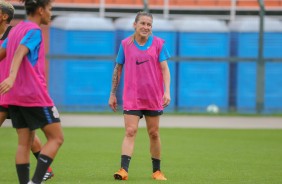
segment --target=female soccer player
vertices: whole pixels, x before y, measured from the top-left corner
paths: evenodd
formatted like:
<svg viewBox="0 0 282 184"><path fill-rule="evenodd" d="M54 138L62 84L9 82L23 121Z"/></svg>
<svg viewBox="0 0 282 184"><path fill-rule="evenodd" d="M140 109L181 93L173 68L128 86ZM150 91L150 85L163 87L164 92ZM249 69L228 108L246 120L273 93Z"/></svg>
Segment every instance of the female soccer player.
<svg viewBox="0 0 282 184"><path fill-rule="evenodd" d="M2 36L0 40L0 46L7 37L9 33L12 28L13 27L9 25L14 16L14 9L13 5L8 2L4 1L1 0L0 3L0 35ZM40 140L38 136L36 135L35 135L31 148L31 150L33 154L36 158L37 159L39 154L41 150L42 145ZM8 111L8 107L6 106L2 106L1 95L0 96L0 127L1 127L4 121L8 118L9 118ZM44 176L44 181L45 181L53 177L55 175L54 174L51 167L50 166ZM0 73L0 82L2 81L1 72ZM1 61L0 64L0 70L2 69L1 65Z"/></svg>
<svg viewBox="0 0 282 184"><path fill-rule="evenodd" d="M153 18L151 14L144 12L139 12L136 17L133 26L135 30L134 34L126 39L122 40L116 61L116 65L114 69L113 76L111 93L109 99L109 105L113 111L117 111L117 102L116 93L122 70L124 68L123 108L125 128L125 134L122 145L121 162L121 169L113 175L116 180L128 180L128 168L133 152L135 139L137 132L139 120L144 116L146 121L147 129L150 141L150 150L153 168L152 178L156 180L167 180L160 168L161 156L161 145L159 131L159 127L160 115L163 114L163 108L167 106L170 102L170 74L167 62L170 56L166 48L163 40L157 37L152 35Z"/></svg>
<svg viewBox="0 0 282 184"><path fill-rule="evenodd" d="M51 20L51 0L21 0L24 4L27 16L27 20L18 23L11 31L7 38L3 43L0 49L0 60L5 59L2 64L4 80L0 84L0 94L2 94L2 104L8 106L13 126L16 130L18 135L18 146L16 154L16 166L19 182L21 184L33 183L38 184L42 182L45 173L55 157L59 149L63 142L63 135L58 112L52 100L48 94L45 77L45 59L44 42L41 30L39 26L42 24L47 25ZM36 129L42 129L47 139L46 143L42 148L38 157L36 169L31 181L29 181L29 167L30 163L29 156Z"/></svg>

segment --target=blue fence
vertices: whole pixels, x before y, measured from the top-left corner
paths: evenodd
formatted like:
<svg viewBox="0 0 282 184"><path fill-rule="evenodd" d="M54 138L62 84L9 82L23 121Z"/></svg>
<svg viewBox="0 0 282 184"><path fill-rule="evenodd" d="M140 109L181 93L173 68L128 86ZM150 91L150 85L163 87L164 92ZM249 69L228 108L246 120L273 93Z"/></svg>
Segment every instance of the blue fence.
<svg viewBox="0 0 282 184"><path fill-rule="evenodd" d="M234 77L236 77L235 83L236 105L238 112L256 112L256 80L257 74L256 70L257 64L254 62L242 62L237 63L234 67L235 73ZM246 19L240 22L234 23L231 33L231 52L232 56L247 58L254 58L258 56L258 45L259 35L258 33L259 23L257 19ZM265 70L264 109L265 112L277 112L282 110L282 93L281 78L278 74L282 72L282 63L273 63L266 60ZM282 58L282 26L280 22L266 19L264 38L264 50L263 55L267 58Z"/></svg>
<svg viewBox="0 0 282 184"><path fill-rule="evenodd" d="M204 111L208 105L215 104L220 108L226 111L228 108L228 80L229 70L228 63L219 62L199 61L192 62L180 61L179 64L179 72L178 79L179 83L178 88L178 107L180 110L199 111ZM228 57L229 47L222 47L222 45L228 45L229 33L181 33L179 37L180 41L179 42L180 47L179 56L200 57Z"/></svg>
<svg viewBox="0 0 282 184"><path fill-rule="evenodd" d="M63 111L103 111L108 110L107 105L110 92L114 62L111 60L92 59L88 60L80 59L50 59L50 70L49 91L57 106ZM67 56L78 55L82 55L111 56L115 55L115 46L116 34L111 22L95 17L88 17L89 30L79 26L85 22L77 22L76 27L60 27L65 24L60 23L59 25L51 27L50 34L50 53L55 55L59 54ZM96 23L100 22L99 27L93 27L92 21ZM62 21L66 21L67 17L61 17Z"/></svg>
<svg viewBox="0 0 282 184"><path fill-rule="evenodd" d="M231 106L235 106L239 112L255 112L256 102L256 63L252 61L248 62L244 61L237 63L204 60L198 61L188 61L180 60L179 62L168 61L171 74L171 104L165 111L173 111L204 112L209 105L215 105L223 112L227 112ZM162 38L166 41L166 45L172 57L194 57L217 58L227 58L231 56L247 58L256 58L258 54L258 31L251 31L229 30L226 24L216 20L204 20L196 21L186 20L178 21L179 25L156 20L153 34ZM56 104L61 111L109 111L108 102L111 84L111 80L114 64L113 59L72 59L63 57L59 59L50 59L49 91ZM50 28L50 55L75 56L107 56L114 58L118 50L121 40L133 33L133 29L131 19L126 19L115 24L110 21L91 16L88 20L88 28L83 21L81 28L76 21L76 27L64 26L70 17L63 17L55 22ZM265 75L265 112L282 112L282 80L280 76L282 72L282 63L266 62ZM265 31L264 57L272 58L282 58L282 28L281 31ZM121 82L118 99L122 103L122 83ZM91 24L92 20L96 24ZM165 25L175 26L170 27Z"/></svg>

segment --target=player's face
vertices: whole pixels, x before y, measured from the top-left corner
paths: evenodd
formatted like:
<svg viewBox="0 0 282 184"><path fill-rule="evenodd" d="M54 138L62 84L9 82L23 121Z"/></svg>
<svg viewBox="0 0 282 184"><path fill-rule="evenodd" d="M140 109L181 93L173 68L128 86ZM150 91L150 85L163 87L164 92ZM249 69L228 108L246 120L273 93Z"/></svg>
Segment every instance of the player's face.
<svg viewBox="0 0 282 184"><path fill-rule="evenodd" d="M152 22L153 22L151 17L147 16L141 16L138 21L139 22L135 22L134 25L135 31L137 35L143 37L147 37L151 34L152 28Z"/></svg>
<svg viewBox="0 0 282 184"><path fill-rule="evenodd" d="M8 16L5 12L4 14L0 8L0 24L3 25L1 24L6 24L6 19L7 21Z"/></svg>
<svg viewBox="0 0 282 184"><path fill-rule="evenodd" d="M52 11L51 13L52 7L51 2L47 4L43 10L42 8L42 15L41 24L48 25L51 21Z"/></svg>

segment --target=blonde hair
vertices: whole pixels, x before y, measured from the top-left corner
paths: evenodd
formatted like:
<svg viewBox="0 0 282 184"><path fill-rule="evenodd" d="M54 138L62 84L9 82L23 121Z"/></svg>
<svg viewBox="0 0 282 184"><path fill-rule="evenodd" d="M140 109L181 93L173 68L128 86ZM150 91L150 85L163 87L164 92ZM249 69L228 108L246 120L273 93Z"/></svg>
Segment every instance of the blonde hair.
<svg viewBox="0 0 282 184"><path fill-rule="evenodd" d="M14 17L14 13L15 9L14 9L13 5L6 1L2 0L0 0L0 8L2 11L4 13L8 15L7 23L11 23L10 22L13 18Z"/></svg>
<svg viewBox="0 0 282 184"><path fill-rule="evenodd" d="M149 17L153 20L153 18L152 14L147 12L141 11L139 12L138 12L135 18L135 21L133 22L137 23L140 19L140 17L144 16L148 16ZM135 38L135 31L131 36L131 38L128 43L129 44L133 43L133 42Z"/></svg>

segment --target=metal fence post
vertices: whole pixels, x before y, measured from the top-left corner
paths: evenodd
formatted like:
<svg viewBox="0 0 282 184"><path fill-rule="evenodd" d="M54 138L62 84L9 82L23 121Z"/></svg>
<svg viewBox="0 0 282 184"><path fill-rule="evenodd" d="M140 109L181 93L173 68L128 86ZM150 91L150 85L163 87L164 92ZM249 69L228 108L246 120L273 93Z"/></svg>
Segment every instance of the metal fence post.
<svg viewBox="0 0 282 184"><path fill-rule="evenodd" d="M143 0L144 10L144 11L149 13L148 0Z"/></svg>
<svg viewBox="0 0 282 184"><path fill-rule="evenodd" d="M265 77L265 70L264 51L264 17L265 13L264 0L258 0L259 5L260 7L260 11L259 13L260 17L259 34L259 41L258 54L257 71L256 90L256 109L257 113L262 113L262 112L264 108L264 97Z"/></svg>

